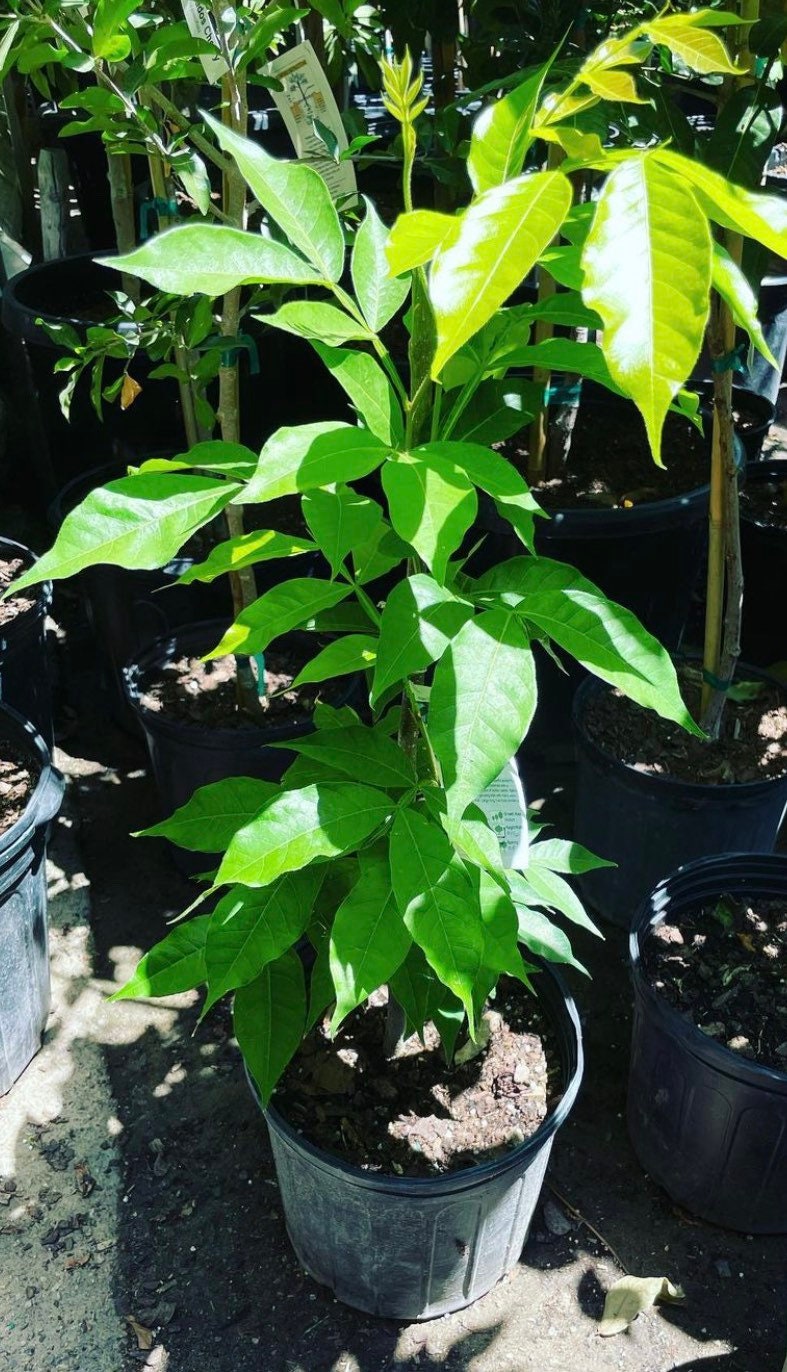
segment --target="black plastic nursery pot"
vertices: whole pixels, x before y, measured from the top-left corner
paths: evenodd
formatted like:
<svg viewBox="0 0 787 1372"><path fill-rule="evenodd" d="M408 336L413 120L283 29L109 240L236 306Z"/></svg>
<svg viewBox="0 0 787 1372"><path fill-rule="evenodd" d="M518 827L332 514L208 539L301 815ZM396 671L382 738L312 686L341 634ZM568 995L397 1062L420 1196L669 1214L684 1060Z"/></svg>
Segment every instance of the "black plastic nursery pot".
<svg viewBox="0 0 787 1372"><path fill-rule="evenodd" d="M49 826L60 808L64 787L63 779L51 764L50 753L42 737L15 711L5 706L0 707L0 751L4 743L17 754L29 758L39 777L23 816L0 836L0 1097L8 1091L38 1051L49 1012L50 996L47 921L46 845Z"/></svg>
<svg viewBox="0 0 787 1372"><path fill-rule="evenodd" d="M787 617L783 604L783 593L787 580L787 521L781 526L769 522L744 503L741 510L741 539L745 589L741 638L742 652L746 660L765 667L787 660ZM758 488L773 482L787 483L787 461L775 459L751 464L747 467L746 490L754 497Z"/></svg>
<svg viewBox="0 0 787 1372"><path fill-rule="evenodd" d="M129 709L123 686L123 671L127 663L156 641L181 626L222 615L229 619L232 610L231 599L226 577L211 583L179 584L179 577L193 565L194 559L181 553L162 568L149 571L132 570L104 564L87 568L78 575L87 613L101 656L104 682L110 694L114 713L122 727L137 729L136 717ZM55 531L59 530L66 515L97 487L124 475L127 464L113 462L76 477L61 490L49 509L49 520Z"/></svg>
<svg viewBox="0 0 787 1372"><path fill-rule="evenodd" d="M516 1264L525 1243L543 1181L555 1133L565 1121L576 1099L583 1073L583 1051L578 1011L558 974L549 966L537 979L537 992L556 1034L562 1069L562 1095L533 1137L496 1160L434 1178L410 1178L366 1172L309 1143L271 1106L265 1111L289 1237L304 1269L346 1304L378 1316L407 1320L430 1319L465 1307L484 1295Z"/></svg>
<svg viewBox="0 0 787 1372"><path fill-rule="evenodd" d="M598 855L618 865L584 874L580 880L583 896L606 919L623 928L631 928L636 912L650 891L670 873L692 860L740 850L771 853L787 806L787 776L742 783L693 783L642 772L602 750L589 736L584 726L585 711L598 693L611 689L595 678L588 678L577 691L573 711L576 753L574 838ZM738 669L742 678L760 678L762 674L743 666Z"/></svg>
<svg viewBox="0 0 787 1372"><path fill-rule="evenodd" d="M27 592L35 600L29 609L0 627L0 699L32 723L42 736L49 747L53 742L52 719L52 695L46 641L46 618L52 601L52 587L49 581ZM12 561L20 559L30 567L36 559L28 548L9 539L0 538L0 558Z"/></svg>
<svg viewBox="0 0 787 1372"><path fill-rule="evenodd" d="M181 656L200 656L216 646L226 629L225 619L188 625L160 638L124 669L124 687L127 700L143 730L162 806L162 816L168 816L185 803L199 787L231 777L248 777L277 782L295 757L289 749L269 746L304 736L315 728L310 719L294 724L274 724L268 727L251 724L233 728L199 727L146 707L142 698L147 678ZM211 864L204 856L172 851L179 867L188 874L203 871ZM354 682L336 704L346 703L356 686Z"/></svg>
<svg viewBox="0 0 787 1372"><path fill-rule="evenodd" d="M130 369L143 388L133 405L123 413L117 404L105 403L102 422L91 404L87 377L80 381L73 396L69 421L61 412L59 396L67 377L54 370L54 362L65 350L49 336L41 322L69 325L83 338L88 326L101 324L116 311L107 293L122 288L122 277L112 269L98 264L89 253L32 266L11 279L3 289L2 320L5 330L19 341L19 387L24 395L28 440L34 469L26 494L35 507L45 509L68 480L109 459L120 443L134 450L171 445L173 449L184 447L176 383L158 380L145 385L152 364L139 354ZM121 374L123 363L108 358L104 373L105 387Z"/></svg>
<svg viewBox="0 0 787 1372"><path fill-rule="evenodd" d="M628 1099L628 1127L635 1152L644 1169L680 1205L705 1220L750 1234L787 1233L787 1074L748 1060L707 1036L667 1002L647 980L642 965L643 948L652 929L664 920L679 924L681 915L728 894L746 899L787 897L787 857L780 854L766 855L734 853L691 863L661 882L640 907L629 942L634 995L634 1015Z"/></svg>

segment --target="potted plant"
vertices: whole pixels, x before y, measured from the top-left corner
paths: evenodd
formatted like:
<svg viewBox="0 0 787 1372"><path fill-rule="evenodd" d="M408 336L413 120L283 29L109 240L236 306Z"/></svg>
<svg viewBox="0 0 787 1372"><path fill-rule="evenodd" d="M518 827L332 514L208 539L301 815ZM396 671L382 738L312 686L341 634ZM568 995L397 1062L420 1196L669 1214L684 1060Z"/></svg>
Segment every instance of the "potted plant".
<svg viewBox="0 0 787 1372"><path fill-rule="evenodd" d="M360 423L300 425L273 434L257 460L225 443L133 476L91 496L71 515L31 580L109 561L154 566L228 504L274 509L279 497L296 494L331 575L287 580L249 604L205 657L208 665L230 652L261 663L283 633L298 628L318 637L298 680L315 683L370 672L368 714L321 702L310 734L286 742L296 756L278 785L249 775L208 785L152 832L193 851L215 853L212 913L190 913L144 960L122 995L168 994L208 983L206 1009L232 995L237 1037L272 1131L293 1240L305 1265L351 1303L389 1315L415 1317L460 1307L482 1293L515 1261L529 1224L553 1135L577 1091L582 1057L575 1009L548 964L574 960L567 935L547 910L586 926L588 920L564 876L598 862L586 851L551 839L524 846L521 794L509 766L536 708L532 639L550 638L639 701L694 730L667 653L632 616L567 566L533 556L534 501L521 474L490 447L455 435L476 383L445 400L440 379L448 363L478 331L507 324L500 306L547 248L571 208L571 184L561 171L526 173L485 187L465 214L449 220L453 238L424 274L445 218L412 215L411 177L421 90L407 58L384 67L385 100L402 127L405 213L389 239L370 205L352 249L347 277L343 226L325 184L311 166L273 160L226 125L213 124L217 138L278 230L276 238L217 224L170 229L117 263L168 291L213 293L217 271L224 287L313 275L313 298L284 305L275 324L303 332L351 394ZM380 1102L387 1077L410 1071L412 1055L398 1041L421 1032L442 1101L471 1084L509 1030L528 1035L532 1008L539 1040L554 1034L553 1077L563 1105L552 1104L542 1059L531 1091L519 1092L529 1072L518 1037L509 1061L516 1126L502 1129L493 1157L457 1127L458 1168L407 1143L387 1153L381 1174L372 1155L349 1161L365 1134L353 1124L331 1149L300 1122L297 1097L334 1099L365 1054L352 1036L369 1032L374 1043L368 1082ZM463 569L463 547L478 510L479 492L489 496L524 554L475 578ZM214 568L283 547L278 529L219 544L212 555ZM408 299L409 364L404 379L380 333ZM478 133L473 156L499 155L499 129ZM520 142L516 129L503 159L513 168ZM336 1119L335 1108L310 1111L315 1121Z"/></svg>
<svg viewBox="0 0 787 1372"><path fill-rule="evenodd" d="M34 727L6 705L0 708L0 772L3 784L0 800L0 1096L5 1095L38 1051L49 1013L50 989L47 932L46 844L50 825L60 807L64 782L52 765L48 748Z"/></svg>
<svg viewBox="0 0 787 1372"><path fill-rule="evenodd" d="M645 1170L678 1204L712 1223L751 1234L787 1232L787 1192L782 1162L787 1110L787 1023L784 1000L786 860L784 855L734 853L692 862L661 882L640 908L629 939L635 1003L627 1118L634 1148Z"/></svg>

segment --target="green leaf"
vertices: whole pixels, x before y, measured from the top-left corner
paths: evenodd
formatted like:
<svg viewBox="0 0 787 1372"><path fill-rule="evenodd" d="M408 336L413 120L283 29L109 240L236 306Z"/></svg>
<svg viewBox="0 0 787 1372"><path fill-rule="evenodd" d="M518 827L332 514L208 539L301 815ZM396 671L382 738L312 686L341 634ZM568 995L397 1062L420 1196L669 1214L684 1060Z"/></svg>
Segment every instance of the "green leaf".
<svg viewBox="0 0 787 1372"><path fill-rule="evenodd" d="M315 340L334 346L355 340L366 340L370 337L369 330L365 328L344 311L331 303L319 301L292 301L286 303L275 313L258 317L260 321L267 325L310 340Z"/></svg>
<svg viewBox="0 0 787 1372"><path fill-rule="evenodd" d="M778 256L787 256L787 200L780 196L753 192L733 183L701 162L684 157L668 148L661 148L654 155L663 165L689 182L695 190L707 214L715 222L760 242Z"/></svg>
<svg viewBox="0 0 787 1372"><path fill-rule="evenodd" d="M395 533L387 521L383 521L377 525L370 538L354 548L352 552L353 567L356 581L362 586L381 578L407 558L409 551L408 545Z"/></svg>
<svg viewBox="0 0 787 1372"><path fill-rule="evenodd" d="M257 470L236 501L241 504L258 503L337 482L345 482L366 476L380 465L389 447L371 433L341 422L323 422L278 429L266 442L261 452Z"/></svg>
<svg viewBox="0 0 787 1372"><path fill-rule="evenodd" d="M542 370L572 373L592 380L617 394L622 394L621 389L612 378L604 354L598 344L563 338L552 338L518 349L516 356L517 365L537 368Z"/></svg>
<svg viewBox="0 0 787 1372"><path fill-rule="evenodd" d="M236 883L257 887L268 885L286 872L300 869L317 858L334 857L357 848L391 813L391 801L384 793L371 787L350 783L329 783L281 792L256 819L235 834L223 859L216 881L217 885Z"/></svg>
<svg viewBox="0 0 787 1372"><path fill-rule="evenodd" d="M517 558L501 564L477 582L475 586L502 593L506 603L575 658L585 668L617 688L639 704L673 720L697 736L702 736L682 700L674 667L666 650L649 634L632 613L604 596L600 589L570 566L541 557L535 559Z"/></svg>
<svg viewBox="0 0 787 1372"><path fill-rule="evenodd" d="M211 184L205 161L195 152L191 150L187 162L178 165L177 174L182 182L187 195L193 200L200 213L205 217L209 214L211 206Z"/></svg>
<svg viewBox="0 0 787 1372"><path fill-rule="evenodd" d="M393 278L424 265L432 259L439 250L445 248L455 241L459 233L461 221L458 217L429 210L415 210L398 216L388 238L385 251L389 270Z"/></svg>
<svg viewBox="0 0 787 1372"><path fill-rule="evenodd" d="M322 278L314 268L284 245L257 234L221 225L188 223L165 230L128 254L95 259L117 270L145 280L160 290L177 295L203 294L212 297L222 296L242 284L279 283L303 285L318 283Z"/></svg>
<svg viewBox="0 0 787 1372"><path fill-rule="evenodd" d="M344 1019L374 991L386 983L402 964L412 944L392 891L390 865L384 858L378 858L364 867L356 884L337 910L330 935L330 968L336 995L336 1006L331 1023L331 1032L335 1034Z"/></svg>
<svg viewBox="0 0 787 1372"><path fill-rule="evenodd" d="M112 996L111 1000L174 995L196 988L206 980L205 946L211 915L205 915L175 925L167 937L154 946L139 962L132 978Z"/></svg>
<svg viewBox="0 0 787 1372"><path fill-rule="evenodd" d="M268 963L273 962L295 944L309 924L320 875L319 869L288 874L272 885L259 891L238 886L224 896L215 909L210 921L205 948L208 992L202 1015L225 994L254 980Z"/></svg>
<svg viewBox="0 0 787 1372"><path fill-rule="evenodd" d="M204 117L213 131L221 148L232 156L256 199L283 231L287 238L317 269L321 277L338 283L344 267L344 239L339 218L327 185L316 170L302 162L278 160L272 157L258 144L238 134L210 115Z"/></svg>
<svg viewBox="0 0 787 1372"><path fill-rule="evenodd" d="M370 669L375 663L378 639L370 635L356 634L349 634L330 643L316 655L298 675L293 682L294 687L308 683L320 682L334 678Z"/></svg>
<svg viewBox="0 0 787 1372"><path fill-rule="evenodd" d="M244 609L227 630L216 648L205 655L205 661L231 654L253 655L264 651L272 641L293 629L301 627L314 615L327 608L333 607L351 593L352 588L348 585L315 578L296 578L275 586Z"/></svg>
<svg viewBox="0 0 787 1372"><path fill-rule="evenodd" d="M396 461L387 462L382 471L382 484L388 500L390 518L396 533L416 550L439 582L444 581L450 557L456 551L477 515L478 503L476 492L471 482L460 468L439 454L424 454L400 454Z"/></svg>
<svg viewBox="0 0 787 1372"><path fill-rule="evenodd" d="M114 61L124 60L132 48L128 38L118 35L118 31L138 7L139 0L97 0L93 20L92 49L94 55L98 58ZM121 36L121 47L117 43L117 37Z"/></svg>
<svg viewBox="0 0 787 1372"><path fill-rule="evenodd" d="M268 530L241 535L218 544L212 549L207 559L186 569L178 579L180 584L190 584L196 581L211 582L219 576L274 559L290 557L316 551L316 545L310 539Z"/></svg>
<svg viewBox="0 0 787 1372"><path fill-rule="evenodd" d="M329 564L332 576L336 576L349 552L356 546L363 543L371 537L382 518L382 509L374 500L363 496L348 486L340 484L329 488L315 489L302 497L302 510L309 528Z"/></svg>
<svg viewBox="0 0 787 1372"><path fill-rule="evenodd" d="M388 231L368 198L364 197L366 215L357 232L351 260L352 281L357 299L370 329L377 334L405 304L410 288L409 279L390 275L386 249ZM333 341L325 337L325 343Z"/></svg>
<svg viewBox="0 0 787 1372"><path fill-rule="evenodd" d="M582 874L589 871L607 867L615 867L615 863L596 856L577 842L559 839L549 839L530 844L529 852L530 862L555 872Z"/></svg>
<svg viewBox="0 0 787 1372"><path fill-rule="evenodd" d="M707 219L691 187L670 172L654 155L645 152L618 165L604 183L582 258L585 275L583 298L603 318L603 351L613 379L642 411L654 459L659 462L663 421L673 399L693 369L702 346L709 308L713 243Z"/></svg>
<svg viewBox="0 0 787 1372"><path fill-rule="evenodd" d="M377 360L367 353L327 346L315 341L313 346L327 368L345 391L369 431L385 444L395 448L401 443L404 433L404 422L400 405L388 378Z"/></svg>
<svg viewBox="0 0 787 1372"><path fill-rule="evenodd" d="M199 788L182 807L167 819L140 832L139 836L164 838L182 848L197 852L223 852L238 829L250 821L279 791L275 783L247 777L231 777Z"/></svg>
<svg viewBox="0 0 787 1372"><path fill-rule="evenodd" d="M473 127L467 161L467 169L474 190L477 194L508 181L521 172L527 152L534 140L533 119L539 104L544 81L551 65L551 61L537 69L524 81L481 112Z"/></svg>
<svg viewBox="0 0 787 1372"><path fill-rule="evenodd" d="M302 738L290 740L283 746L323 764L356 780L365 781L373 777L376 785L382 788L405 789L415 787L416 776L413 764L396 742L376 730L362 725L313 732Z"/></svg>
<svg viewBox="0 0 787 1372"><path fill-rule="evenodd" d="M586 912L584 906L566 880L556 872L540 865L531 859L523 878L525 885L529 887L534 894L537 902L544 905L549 909L560 912L573 922L599 937L604 937Z"/></svg>
<svg viewBox="0 0 787 1372"><path fill-rule="evenodd" d="M426 574L415 574L397 584L389 596L383 610L371 700L375 703L391 687L405 678L419 673L439 659L461 627L473 614L472 606L460 600Z"/></svg>
<svg viewBox="0 0 787 1372"><path fill-rule="evenodd" d="M720 243L713 242L713 286L727 303L737 325L746 331L752 344L773 367L778 369L778 365L768 345L758 317L758 302L755 293L741 269Z"/></svg>
<svg viewBox="0 0 787 1372"><path fill-rule="evenodd" d="M244 480L251 476L256 469L259 460L258 455L244 445L216 440L210 440L195 444L187 453L168 458L150 458L142 462L138 469L132 469L133 473L168 472L202 470Z"/></svg>
<svg viewBox="0 0 787 1372"><path fill-rule="evenodd" d="M233 1011L234 1031L246 1065L260 1092L263 1105L267 1106L278 1079L300 1045L306 1025L306 995L303 965L297 954L290 951L274 962L268 964L259 977L236 992Z"/></svg>
<svg viewBox="0 0 787 1372"><path fill-rule="evenodd" d="M522 430L538 411L540 405L541 391L532 381L514 377L503 381L489 380L482 383L464 410L452 432L457 440L484 445L501 442Z"/></svg>
<svg viewBox="0 0 787 1372"><path fill-rule="evenodd" d="M453 998L443 982L439 980L427 962L419 946L412 944L405 960L389 979L389 988L404 1011L409 1029L423 1037L425 1025L436 1019L440 1009L448 1000Z"/></svg>
<svg viewBox="0 0 787 1372"><path fill-rule="evenodd" d="M534 516L540 512L539 506L519 472L506 458L484 446L463 441L432 443L415 449L413 454L447 458L464 471L471 482L486 492L493 500L499 514L510 523L525 546L532 549L534 534Z"/></svg>
<svg viewBox="0 0 787 1372"><path fill-rule="evenodd" d="M459 232L454 242L438 252L431 269L429 292L437 328L437 346L431 373L436 379L452 355L487 322L532 268L559 229L572 200L571 182L561 173L554 171L522 176L484 193L461 215Z"/></svg>
<svg viewBox="0 0 787 1372"><path fill-rule="evenodd" d="M430 700L428 721L431 743L442 766L450 816L460 818L470 803L494 780L522 742L534 714L536 702L535 667L526 632L512 615L490 610L467 622L459 631L436 667Z"/></svg>
<svg viewBox="0 0 787 1372"><path fill-rule="evenodd" d="M514 896L518 919L519 939L531 953L549 961L571 966L587 975L587 970L574 956L568 936L546 916L540 911L516 902L516 893Z"/></svg>
<svg viewBox="0 0 787 1372"><path fill-rule="evenodd" d="M691 16L677 15L668 15L646 20L643 26L652 42L666 47L692 70L700 74L723 73L740 76L746 69L733 63L722 40L712 32L698 26Z"/></svg>
<svg viewBox="0 0 787 1372"><path fill-rule="evenodd" d="M473 990L484 952L484 930L480 911L471 881L442 828L414 809L408 807L398 811L391 830L390 847L391 879L398 907L411 936L423 951L427 961L439 978L461 1001L468 1015L472 1034L475 1024Z"/></svg>
<svg viewBox="0 0 787 1372"><path fill-rule="evenodd" d="M517 911L507 890L502 889L497 878L483 869L473 868L471 878L476 889L482 916L484 935L484 947L481 965L474 990L476 1012L480 1015L490 993L503 973L513 976L527 984L527 973L519 947L519 924Z"/></svg>
<svg viewBox="0 0 787 1372"><path fill-rule="evenodd" d="M66 516L53 547L14 583L15 594L24 586L71 576L89 566L105 563L131 569L151 569L164 566L180 549L193 533L220 513L239 489L237 484L200 477L148 475L123 478L92 491L78 507Z"/></svg>

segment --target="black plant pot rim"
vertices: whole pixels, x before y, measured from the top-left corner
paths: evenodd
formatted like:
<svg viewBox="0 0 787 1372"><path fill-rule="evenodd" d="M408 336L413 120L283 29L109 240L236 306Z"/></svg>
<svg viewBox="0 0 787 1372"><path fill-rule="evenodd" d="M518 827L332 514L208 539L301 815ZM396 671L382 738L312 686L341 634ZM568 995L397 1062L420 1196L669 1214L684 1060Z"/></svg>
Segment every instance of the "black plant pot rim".
<svg viewBox="0 0 787 1372"><path fill-rule="evenodd" d="M30 265L9 279L2 289L2 322L10 334L55 350L60 347L36 321L40 318L51 322L68 324L78 330L84 330L92 321L80 314L77 308L65 313L54 313L46 308L45 298L39 303L30 303L19 296L25 294L26 287L39 281L45 282L73 265L79 271L92 265L97 276L105 276L110 289L110 274L119 281L119 274L114 268L95 261L100 253L89 251Z"/></svg>
<svg viewBox="0 0 787 1372"><path fill-rule="evenodd" d="M39 774L24 811L14 824L0 835L0 862L7 863L23 848L28 846L36 830L51 821L59 810L65 787L64 779L52 764L50 752L44 740L31 723L9 705L0 705L0 740L28 753L39 769Z"/></svg>
<svg viewBox="0 0 787 1372"><path fill-rule="evenodd" d="M770 458L751 461L747 465L746 483L759 484L759 479L768 479L778 477L780 468L786 482L787 480L787 458ZM760 530L778 540L787 539L787 522L783 525L769 523L757 516L755 512L749 510L742 503L740 513L741 521L747 525Z"/></svg>
<svg viewBox="0 0 787 1372"><path fill-rule="evenodd" d="M297 722L274 724L245 724L237 728L211 728L169 716L165 711L151 710L142 703L141 683L146 673L164 664L172 656L178 642L188 637L203 641L208 648L220 640L227 627L224 620L206 620L180 626L169 633L159 637L122 669L123 691L130 706L150 732L182 741L187 736L196 748L220 751L245 749L252 750L278 742L286 742L312 730L314 722L307 716ZM346 704L352 696L356 678L350 677L346 693L337 696L336 705ZM281 643L298 636L298 630L276 641Z"/></svg>
<svg viewBox="0 0 787 1372"><path fill-rule="evenodd" d="M40 620L45 617L51 607L53 592L52 583L48 581L35 587L35 601L32 606L0 628L0 654L8 644L37 631ZM26 546L3 536L0 540L0 556L20 557L31 568L38 560L37 556Z"/></svg>
<svg viewBox="0 0 787 1372"><path fill-rule="evenodd" d="M555 967L531 955L532 960L552 979L551 989L565 1016L564 1027L570 1034L570 1045L561 1064L565 1088L556 1106L532 1135L500 1158L434 1177L401 1177L391 1174L369 1173L312 1143L291 1126L272 1104L263 1109L257 1086L244 1064L247 1080L252 1093L270 1125L291 1144L308 1155L315 1165L333 1173L340 1173L351 1186L403 1197L448 1194L470 1191L521 1167L523 1163L536 1156L567 1119L579 1092L584 1070L584 1054L579 1014L573 998Z"/></svg>
<svg viewBox="0 0 787 1372"><path fill-rule="evenodd" d="M787 878L787 854L749 854L744 852L705 857L684 865L662 881L638 908L629 937L630 968L635 994L645 1002L666 1031L679 1041L693 1056L729 1078L785 1093L787 1089L787 1073L747 1059L707 1035L666 1000L648 980L643 967L643 948L653 929L671 916L677 919L681 913L726 894L783 896ZM674 901L675 908L672 913L669 908Z"/></svg>
<svg viewBox="0 0 787 1372"><path fill-rule="evenodd" d="M781 775L748 782L724 782L720 783L692 782L648 772L643 772L601 748L589 735L584 725L584 712L591 697L613 687L593 676L587 676L575 693L572 705L572 726L579 744L600 769L626 776L629 783L640 790L707 802L718 795L720 804L728 804L731 797L744 803L755 799L772 787L780 785L787 786L787 771ZM739 663L737 676L771 683L785 691L784 685L760 669Z"/></svg>

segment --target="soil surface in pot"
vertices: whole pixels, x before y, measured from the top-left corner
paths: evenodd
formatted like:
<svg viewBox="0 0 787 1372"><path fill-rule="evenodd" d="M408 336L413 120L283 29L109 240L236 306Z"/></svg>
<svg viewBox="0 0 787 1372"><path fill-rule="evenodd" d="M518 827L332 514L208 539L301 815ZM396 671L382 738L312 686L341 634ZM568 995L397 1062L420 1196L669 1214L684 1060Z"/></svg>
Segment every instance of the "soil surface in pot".
<svg viewBox="0 0 787 1372"><path fill-rule="evenodd" d="M35 606L35 594L25 591L7 600L0 600L0 628L12 622L26 613ZM7 588L26 570L26 564L21 558L5 559L0 558L0 594L4 593Z"/></svg>
<svg viewBox="0 0 787 1372"><path fill-rule="evenodd" d="M665 426L662 447L663 468L657 467L651 455L642 418L634 408L581 405L572 436L567 468L563 474L532 488L539 502L548 510L567 508L628 508L681 495L706 485L709 479L708 445L702 433L680 416L669 414ZM500 447L520 471L527 468L526 430Z"/></svg>
<svg viewBox="0 0 787 1372"><path fill-rule="evenodd" d="M278 1089L273 1102L282 1115L312 1143L365 1170L403 1176L434 1176L498 1158L530 1137L542 1123L560 1087L560 1067L547 1024L535 998L502 982L497 998L483 1017L490 1035L485 1046L466 1062L461 1047L452 1068L448 1069L436 1030L428 1024L423 1044L418 1036L410 1037L389 1060L382 1048L386 1013L383 994L351 1017L331 1044L322 1025L311 1032Z"/></svg>
<svg viewBox="0 0 787 1372"><path fill-rule="evenodd" d="M236 660L231 656L204 662L199 657L184 655L147 677L142 683L141 702L146 710L165 713L171 718L203 728L246 728L258 722L239 709L236 696ZM318 701L335 696L339 688L332 682L293 688L292 683L308 658L302 653L296 654L285 650L270 650L265 654L266 696L261 702L261 721L273 724L295 724L310 717Z"/></svg>
<svg viewBox="0 0 787 1372"><path fill-rule="evenodd" d="M719 740L707 741L690 736L683 728L628 700L618 690L605 690L593 698L584 712L583 725L590 738L602 751L641 772L682 781L709 784L747 783L782 776L787 770L787 705L783 691L769 683L750 683L757 693L752 699L727 701ZM698 718L700 695L699 672L686 668L678 671L683 697L694 718Z"/></svg>
<svg viewBox="0 0 787 1372"><path fill-rule="evenodd" d="M21 818L28 804L36 783L36 773L29 760L17 754L7 745L3 745L0 760L0 833L6 832Z"/></svg>
<svg viewBox="0 0 787 1372"><path fill-rule="evenodd" d="M654 928L643 949L644 968L652 984L667 1001L705 1034L739 1054L771 1068L787 1072L787 904L783 899L746 902L725 895L716 903L682 916L678 925L662 923Z"/></svg>
<svg viewBox="0 0 787 1372"><path fill-rule="evenodd" d="M741 488L740 501L742 514L760 525L787 531L787 462L784 462L784 476L749 483Z"/></svg>

